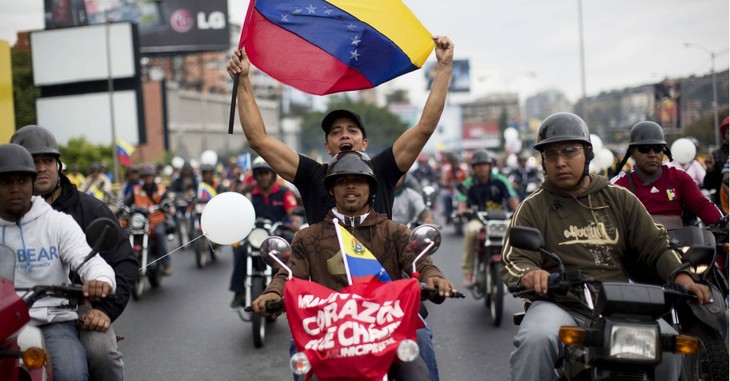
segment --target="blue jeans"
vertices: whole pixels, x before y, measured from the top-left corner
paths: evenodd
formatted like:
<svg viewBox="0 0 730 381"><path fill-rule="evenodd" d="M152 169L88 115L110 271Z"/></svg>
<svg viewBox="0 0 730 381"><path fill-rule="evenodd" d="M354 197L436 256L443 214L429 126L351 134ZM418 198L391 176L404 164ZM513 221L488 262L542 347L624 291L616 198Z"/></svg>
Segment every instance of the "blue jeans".
<svg viewBox="0 0 730 381"><path fill-rule="evenodd" d="M118 348L115 333L111 325L106 332L91 330L80 330L80 338L86 350L87 359L89 371L89 379L96 381L122 381L124 378L124 365L122 359L122 355Z"/></svg>
<svg viewBox="0 0 730 381"><path fill-rule="evenodd" d="M54 381L83 381L88 380L89 374L87 364L87 360L86 351L79 337L79 331L75 321L55 323L47 324L39 327L42 331L44 337L46 348L51 357Z"/></svg>
<svg viewBox="0 0 730 381"><path fill-rule="evenodd" d="M166 225L164 221L156 225L153 231L156 248L157 258L160 258L168 252L166 242L167 244L167 240ZM170 256L165 256L164 258L160 259L160 263L163 268L170 266Z"/></svg>
<svg viewBox="0 0 730 381"><path fill-rule="evenodd" d="M229 290L233 292L241 293L245 292L246 264L247 266L246 249L246 245L239 245L238 247L233 249L233 270L231 276L229 287Z"/></svg>
<svg viewBox="0 0 730 381"><path fill-rule="evenodd" d="M575 326L585 326L585 317L575 313L570 313L554 303L543 301L536 301L531 304L522 321L513 342L515 349L510 355L511 376L514 381L550 380L554 378L554 364L563 354L563 345L558 339L559 327L564 325ZM655 370L655 380L678 380L681 367L681 356L665 352L662 355L662 361ZM659 319L660 331L664 333L677 333L665 320Z"/></svg>

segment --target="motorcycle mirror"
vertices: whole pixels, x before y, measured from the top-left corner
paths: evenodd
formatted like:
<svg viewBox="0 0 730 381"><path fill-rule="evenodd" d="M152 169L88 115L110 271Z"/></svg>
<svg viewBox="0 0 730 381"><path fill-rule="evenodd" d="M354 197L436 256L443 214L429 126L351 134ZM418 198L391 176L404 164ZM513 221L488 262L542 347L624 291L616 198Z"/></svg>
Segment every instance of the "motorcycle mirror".
<svg viewBox="0 0 730 381"><path fill-rule="evenodd" d="M87 242L94 252L99 252L109 250L114 247L117 241L117 238L115 234L116 225L114 221L105 217L98 218L91 222L86 229L85 233Z"/></svg>
<svg viewBox="0 0 730 381"><path fill-rule="evenodd" d="M14 250L7 246L0 243L0 278L3 278L13 283L14 279L16 260L16 256Z"/></svg>
<svg viewBox="0 0 730 381"><path fill-rule="evenodd" d="M431 224L423 224L413 229L409 237L409 245L416 254L417 252L417 256L413 262L413 272L416 272L416 264L423 255L432 255L437 251L441 243L441 236L440 232L436 226Z"/></svg>
<svg viewBox="0 0 730 381"><path fill-rule="evenodd" d="M668 234L673 241L678 242L679 247L686 246L690 249L682 253L683 262L688 262L694 267L711 264L715 256L715 248L716 244L714 235L708 230L697 226L688 226L674 230L669 230Z"/></svg>
<svg viewBox="0 0 730 381"><path fill-rule="evenodd" d="M507 239L508 237L511 246L521 249L533 251L537 251L544 246L544 240L540 231L535 228L515 225L510 228L507 234Z"/></svg>
<svg viewBox="0 0 730 381"><path fill-rule="evenodd" d="M285 264L288 262L292 252L291 247L285 239L277 236L272 236L267 238L261 243L260 250L261 255L265 263L274 269L284 268L289 274L289 280L292 276L292 270Z"/></svg>

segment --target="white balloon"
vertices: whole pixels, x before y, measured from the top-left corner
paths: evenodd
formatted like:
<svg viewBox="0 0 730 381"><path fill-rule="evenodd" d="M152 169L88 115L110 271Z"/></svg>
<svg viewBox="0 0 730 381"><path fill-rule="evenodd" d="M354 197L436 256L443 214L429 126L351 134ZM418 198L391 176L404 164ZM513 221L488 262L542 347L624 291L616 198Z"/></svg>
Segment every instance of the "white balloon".
<svg viewBox="0 0 730 381"><path fill-rule="evenodd" d="M686 164L690 162L695 158L696 154L696 148L694 144L691 140L684 138L680 138L675 141L671 146L671 151L673 159L682 164Z"/></svg>
<svg viewBox="0 0 730 381"><path fill-rule="evenodd" d="M607 169L613 164L614 160L614 155L609 149L603 148L596 154L596 163L600 170Z"/></svg>
<svg viewBox="0 0 730 381"><path fill-rule="evenodd" d="M592 160L589 164L589 173L592 174L597 174L599 171L598 164L594 161L596 160Z"/></svg>
<svg viewBox="0 0 730 381"><path fill-rule="evenodd" d="M171 162L174 169L181 169L183 166L185 162L185 161L182 157L176 156L174 157L173 157Z"/></svg>
<svg viewBox="0 0 730 381"><path fill-rule="evenodd" d="M201 164L213 165L217 165L218 159L216 152L212 150L206 150L202 152L201 157Z"/></svg>
<svg viewBox="0 0 730 381"><path fill-rule="evenodd" d="M594 134L590 134L590 138L593 148L594 153L595 152L599 152L603 148L603 144L602 139L598 136Z"/></svg>
<svg viewBox="0 0 730 381"><path fill-rule="evenodd" d="M201 216L201 228L204 235L212 242L222 245L229 245L243 240L250 232L254 225L256 217L254 208L249 199L237 192L225 192L219 194L211 199L206 205Z"/></svg>
<svg viewBox="0 0 730 381"><path fill-rule="evenodd" d="M505 141L518 140L519 138L519 132L513 127L508 127L504 130L503 134Z"/></svg>
<svg viewBox="0 0 730 381"><path fill-rule="evenodd" d="M522 141L520 140L506 140L505 143L505 151L512 154L517 153L522 149Z"/></svg>

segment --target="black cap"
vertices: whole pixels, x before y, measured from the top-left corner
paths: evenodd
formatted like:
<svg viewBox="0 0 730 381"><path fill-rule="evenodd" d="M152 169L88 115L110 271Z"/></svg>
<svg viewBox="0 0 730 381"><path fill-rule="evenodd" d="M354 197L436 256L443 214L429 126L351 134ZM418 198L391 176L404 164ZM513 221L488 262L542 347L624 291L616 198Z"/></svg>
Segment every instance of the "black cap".
<svg viewBox="0 0 730 381"><path fill-rule="evenodd" d="M328 134L331 127L335 120L342 118L347 118L353 120L360 129L364 138L367 138L366 132L364 128L363 124L359 115L353 112L342 109L332 111L326 115L322 121L321 125L324 132L325 132L325 136Z"/></svg>

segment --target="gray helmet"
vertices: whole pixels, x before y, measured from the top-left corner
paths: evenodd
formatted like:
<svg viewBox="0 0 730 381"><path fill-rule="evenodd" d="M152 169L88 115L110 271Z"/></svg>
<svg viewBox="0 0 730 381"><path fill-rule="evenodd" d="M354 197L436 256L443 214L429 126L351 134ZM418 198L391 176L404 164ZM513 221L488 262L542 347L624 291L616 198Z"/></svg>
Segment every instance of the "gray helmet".
<svg viewBox="0 0 730 381"><path fill-rule="evenodd" d="M496 161L492 154L485 150L479 150L474 152L471 158L471 165L473 166L479 164L489 164L494 165Z"/></svg>
<svg viewBox="0 0 730 381"><path fill-rule="evenodd" d="M14 143L0 144L0 174L20 173L29 174L35 179L37 172L33 158L29 151L22 146Z"/></svg>
<svg viewBox="0 0 730 381"><path fill-rule="evenodd" d="M53 134L46 128L36 125L27 125L15 131L9 142L20 145L27 149L32 155L51 155L59 158L61 155L59 151L57 142Z"/></svg>
<svg viewBox="0 0 730 381"><path fill-rule="evenodd" d="M636 124L631 128L630 135L630 141L629 146L642 145L650 144L651 145L657 144L666 145L663 129L659 124L651 121L643 121Z"/></svg>
<svg viewBox="0 0 730 381"><path fill-rule="evenodd" d="M252 171L254 175L258 172L267 171L273 172L275 173L273 169L270 166L263 158L259 157L260 158L255 159L252 164Z"/></svg>
<svg viewBox="0 0 730 381"><path fill-rule="evenodd" d="M201 172L215 172L215 166L210 164L202 164L200 168Z"/></svg>
<svg viewBox="0 0 730 381"><path fill-rule="evenodd" d="M156 175L157 173L155 164L151 163L144 163L141 167L139 173L140 171L140 176Z"/></svg>
<svg viewBox="0 0 730 381"><path fill-rule="evenodd" d="M341 176L346 175L358 175L365 176L371 188L371 196L377 188L377 181L371 161L367 154L356 151L343 151L334 156L329 163L326 176L324 180L325 187L329 192L334 185L336 179Z"/></svg>
<svg viewBox="0 0 730 381"><path fill-rule="evenodd" d="M549 116L540 124L538 132L537 141L533 148L541 152L543 151L545 145L558 142L569 141L579 141L592 147L589 130L586 124L581 118L574 114L566 112L559 112Z"/></svg>

